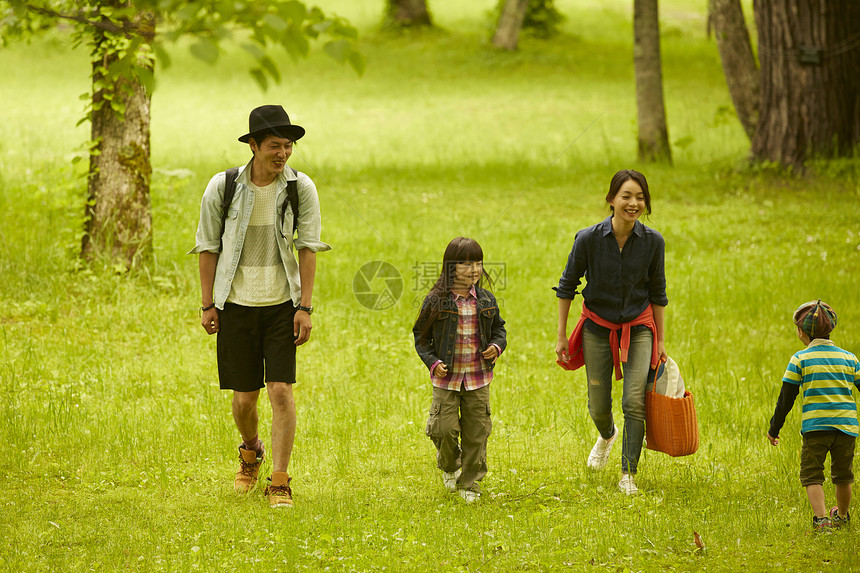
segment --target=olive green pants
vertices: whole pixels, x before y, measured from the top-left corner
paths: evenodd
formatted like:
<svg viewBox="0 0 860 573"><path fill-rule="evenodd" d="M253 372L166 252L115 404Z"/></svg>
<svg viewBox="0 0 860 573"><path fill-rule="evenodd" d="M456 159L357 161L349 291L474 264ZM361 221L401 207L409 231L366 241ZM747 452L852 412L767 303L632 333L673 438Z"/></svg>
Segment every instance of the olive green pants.
<svg viewBox="0 0 860 573"><path fill-rule="evenodd" d="M458 469L463 469L457 481L457 489L469 489L479 491L478 482L487 474L486 452L487 442L492 426L489 398L489 384L478 389L469 391L462 389L457 392L434 387L426 434L430 437L437 449L437 465L443 472L454 472Z"/></svg>

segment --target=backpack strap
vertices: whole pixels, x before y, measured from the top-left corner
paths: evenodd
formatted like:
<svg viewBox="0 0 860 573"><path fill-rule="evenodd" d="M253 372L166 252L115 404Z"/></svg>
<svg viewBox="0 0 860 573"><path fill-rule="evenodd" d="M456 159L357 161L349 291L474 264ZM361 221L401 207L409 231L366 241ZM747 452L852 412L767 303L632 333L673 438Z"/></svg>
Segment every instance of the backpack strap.
<svg viewBox="0 0 860 573"><path fill-rule="evenodd" d="M293 215L293 234L295 235L297 231L298 213L298 201L297 180L291 180L287 182L287 196ZM281 217L282 222L286 215L287 200L282 204ZM298 171L289 166L294 176L297 176Z"/></svg>
<svg viewBox="0 0 860 573"><path fill-rule="evenodd" d="M236 181L239 171L238 167L234 167L225 171L225 187L222 199L221 234L223 236L226 220L229 208L235 195Z"/></svg>
<svg viewBox="0 0 860 573"><path fill-rule="evenodd" d="M235 195L236 181L239 169L235 167L225 171L225 187L222 199L221 236L223 236L227 216L229 208ZM298 218L298 202L297 180L292 180L287 182L287 198L291 207L293 215L293 233L296 233ZM286 214L287 201L285 200L282 206L281 217L282 221ZM298 172L294 169L290 167L295 177Z"/></svg>

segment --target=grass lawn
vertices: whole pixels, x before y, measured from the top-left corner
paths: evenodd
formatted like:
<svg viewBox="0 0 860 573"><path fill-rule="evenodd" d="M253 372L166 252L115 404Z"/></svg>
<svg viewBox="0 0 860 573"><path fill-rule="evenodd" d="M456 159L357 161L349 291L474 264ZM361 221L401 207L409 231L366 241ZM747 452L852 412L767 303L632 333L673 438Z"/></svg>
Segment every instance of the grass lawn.
<svg viewBox="0 0 860 573"><path fill-rule="evenodd" d="M440 31L392 38L376 30L383 2L320 1L360 26L369 66L363 79L316 52L306 61L283 60L284 83L262 94L247 74L242 53L226 50L217 68L196 62L177 46L172 67L161 71L152 106L154 257L148 268L132 273L77 261L85 193L82 166L70 163L88 137L88 125L75 126L83 109L89 66L85 49L72 50L65 33L1 50L0 204L0 438L10 449L0 462L0 571L205 571L238 570L427 571L739 571L860 571L858 528L825 536L809 533L811 512L799 482L800 408L795 406L776 449L764 437L788 359L799 347L790 316L799 303L821 297L839 313L835 342L859 353L860 161L815 164L798 176L745 164L748 143L731 109L714 40L706 38L703 2L661 1L666 102L675 166L637 164L630 1L556 1L567 18L561 37L546 41L525 37L517 54L498 53L487 46L493 1L430 0ZM230 416L230 395L218 390L214 341L199 328L197 261L191 256L201 193L212 174L248 160L250 151L235 139L244 133L251 107L279 102L307 132L290 163L317 183L323 212L323 239L335 248L318 256L313 336L299 352L298 432L292 466L295 509L270 511L260 491L241 498L232 492L238 434ZM668 282L667 347L696 397L701 437L699 453L677 460L648 450L640 463L638 498L618 493L620 448L604 472L587 471L585 460L597 435L586 409L585 371L563 372L554 362L557 303L553 293L576 232L608 215L603 201L612 173L627 166L645 172L652 190L654 213L645 223L664 234ZM426 286L425 268L440 263L445 244L456 235L474 236L503 277L496 291L508 329L508 350L500 359L492 389L493 428L483 500L472 506L446 493L424 428L431 394L429 379L412 346L411 327ZM365 262L386 261L400 271L404 289L396 304L383 310L367 310L353 295L353 278ZM262 436L266 443L271 414L261 400ZM705 540L704 552L693 543L694 530ZM614 412L621 421L619 384Z"/></svg>

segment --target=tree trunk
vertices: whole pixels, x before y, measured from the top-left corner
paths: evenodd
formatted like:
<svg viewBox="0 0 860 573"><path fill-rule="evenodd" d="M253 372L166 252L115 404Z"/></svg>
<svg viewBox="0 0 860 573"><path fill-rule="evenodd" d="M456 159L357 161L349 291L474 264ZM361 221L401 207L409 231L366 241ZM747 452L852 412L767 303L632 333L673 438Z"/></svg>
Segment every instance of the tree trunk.
<svg viewBox="0 0 860 573"><path fill-rule="evenodd" d="M427 8L426 0L386 0L386 24L390 26L399 27L429 27L433 25L430 14Z"/></svg>
<svg viewBox="0 0 860 573"><path fill-rule="evenodd" d="M769 161L791 166L798 166L811 156L829 158L851 154L860 140L860 42L856 34L860 26L860 3L855 0L755 0L754 9L759 35L759 57L761 64L761 98L758 124L752 147L753 157L760 161Z"/></svg>
<svg viewBox="0 0 860 573"><path fill-rule="evenodd" d="M111 47L117 40L98 33L94 43L93 80L92 141L88 185L88 200L86 208L86 227L82 242L82 254L87 259L103 256L122 262L129 268L150 255L152 244L152 223L150 203L150 96L136 76L132 79L112 79L106 77L112 64L117 64L117 52ZM138 24L150 28L149 39L154 35L154 22L149 15L140 15ZM136 64L152 70L151 60L141 59Z"/></svg>
<svg viewBox="0 0 860 573"><path fill-rule="evenodd" d="M728 89L739 119L748 137L753 140L758 117L759 93L759 71L752 49L749 33L746 25L740 0L709 0L709 7L723 69Z"/></svg>
<svg viewBox="0 0 860 573"><path fill-rule="evenodd" d="M660 49L658 0L634 0L634 62L637 98L638 122L639 132L638 151L639 159L645 161L664 161L671 162L671 151L669 145L663 94Z"/></svg>
<svg viewBox="0 0 860 573"><path fill-rule="evenodd" d="M496 31L493 39L493 43L496 47L512 51L517 49L519 36L529 3L529 0L506 0L500 16Z"/></svg>

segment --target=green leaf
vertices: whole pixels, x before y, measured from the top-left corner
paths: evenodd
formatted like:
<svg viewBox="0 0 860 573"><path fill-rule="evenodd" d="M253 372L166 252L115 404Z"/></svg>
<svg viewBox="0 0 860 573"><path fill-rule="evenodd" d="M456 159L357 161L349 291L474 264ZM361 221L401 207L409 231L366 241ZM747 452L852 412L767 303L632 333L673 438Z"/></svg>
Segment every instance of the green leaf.
<svg viewBox="0 0 860 573"><path fill-rule="evenodd" d="M155 88L156 83L154 73L152 69L137 67L139 68L135 68L135 73L138 79L144 87L148 95L151 95Z"/></svg>
<svg viewBox="0 0 860 573"><path fill-rule="evenodd" d="M307 7L301 2L291 0L280 5L280 13L285 20L291 20L296 23L300 23L307 18Z"/></svg>
<svg viewBox="0 0 860 573"><path fill-rule="evenodd" d="M311 39L316 39L320 36L319 32L314 29L313 26L307 26L303 31L304 36L306 36Z"/></svg>
<svg viewBox="0 0 860 573"><path fill-rule="evenodd" d="M160 43L156 43L152 46L155 52L158 62L165 68L169 68L172 62L168 52L166 51Z"/></svg>
<svg viewBox="0 0 860 573"><path fill-rule="evenodd" d="M183 22L191 22L195 21L199 7L195 2L188 2L181 6L175 15L176 20Z"/></svg>
<svg viewBox="0 0 860 573"><path fill-rule="evenodd" d="M244 43L240 46L255 58L255 59L260 60L266 56L265 49L258 44L254 43Z"/></svg>
<svg viewBox="0 0 860 573"><path fill-rule="evenodd" d="M263 17L263 21L277 32L282 32L287 29L288 25L285 21L276 15L272 14L267 14Z"/></svg>
<svg viewBox="0 0 860 573"><path fill-rule="evenodd" d="M233 38L233 31L232 27L227 27L222 25L209 23L210 31L217 42L229 40Z"/></svg>
<svg viewBox="0 0 860 573"><path fill-rule="evenodd" d="M333 28L331 32L334 35L353 40L358 40L358 30L342 20L335 20L333 23Z"/></svg>
<svg viewBox="0 0 860 573"><path fill-rule="evenodd" d="M280 43L294 59L300 56L304 57L309 53L310 47L308 39L303 35L298 27L291 26L288 31L280 36Z"/></svg>
<svg viewBox="0 0 860 573"><path fill-rule="evenodd" d="M280 83L281 79L280 71L274 61L269 56L265 56L260 59L260 63L263 68L268 72L276 83Z"/></svg>
<svg viewBox="0 0 860 573"><path fill-rule="evenodd" d="M268 81L263 71L259 68L255 68L250 70L250 74L256 82L261 88L264 92L268 90Z"/></svg>
<svg viewBox="0 0 860 573"><path fill-rule="evenodd" d="M350 43L345 40L337 40L335 41L330 41L324 45L324 51L337 62L341 63L345 63L352 50Z"/></svg>
<svg viewBox="0 0 860 573"><path fill-rule="evenodd" d="M357 74L360 78L364 73L366 69L366 60L363 54L353 49L348 58L348 62L349 64Z"/></svg>
<svg viewBox="0 0 860 573"><path fill-rule="evenodd" d="M197 42L190 47L191 53L197 58L211 64L218 60L219 53L218 46L211 39L204 37L200 37Z"/></svg>
<svg viewBox="0 0 860 573"><path fill-rule="evenodd" d="M327 20L314 24L311 28L318 34L322 34L326 32L333 24L333 20Z"/></svg>

